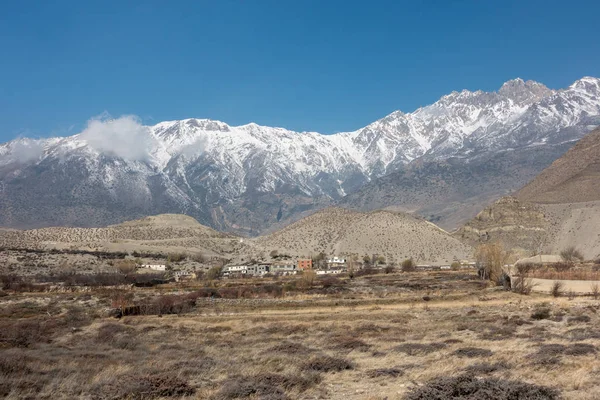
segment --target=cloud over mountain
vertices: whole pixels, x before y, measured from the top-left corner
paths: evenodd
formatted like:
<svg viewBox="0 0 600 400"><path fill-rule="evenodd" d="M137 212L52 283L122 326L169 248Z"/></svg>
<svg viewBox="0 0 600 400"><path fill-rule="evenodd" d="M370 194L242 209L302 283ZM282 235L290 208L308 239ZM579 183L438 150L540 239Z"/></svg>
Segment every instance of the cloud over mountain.
<svg viewBox="0 0 600 400"><path fill-rule="evenodd" d="M115 119L105 116L94 118L89 120L86 128L80 133L79 138L86 141L89 146L102 153L134 161L145 161L149 159L151 149L155 148L156 144L156 140L147 126L142 125L138 117L131 115L126 115Z"/></svg>

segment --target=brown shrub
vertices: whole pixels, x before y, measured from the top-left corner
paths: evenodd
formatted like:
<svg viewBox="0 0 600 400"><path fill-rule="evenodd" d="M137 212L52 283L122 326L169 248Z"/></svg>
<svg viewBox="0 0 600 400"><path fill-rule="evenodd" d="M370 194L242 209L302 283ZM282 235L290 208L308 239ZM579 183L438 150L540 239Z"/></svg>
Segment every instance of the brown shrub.
<svg viewBox="0 0 600 400"><path fill-rule="evenodd" d="M181 360L171 364L169 369L177 371L178 375L188 377L194 375L203 374L215 367L218 363L213 358L204 356L199 358L191 359Z"/></svg>
<svg viewBox="0 0 600 400"><path fill-rule="evenodd" d="M580 315L576 316L568 317L567 321L569 324L578 323L588 323L592 320L591 319L588 315Z"/></svg>
<svg viewBox="0 0 600 400"><path fill-rule="evenodd" d="M479 375L483 375L490 374L497 371L510 370L511 366L503 362L493 363L494 364L486 363L476 363L469 366L464 370L470 374Z"/></svg>
<svg viewBox="0 0 600 400"><path fill-rule="evenodd" d="M0 330L0 344L4 343L8 347L29 347L38 343L48 343L53 332L52 325L36 318L30 320L12 321L2 326Z"/></svg>
<svg viewBox="0 0 600 400"><path fill-rule="evenodd" d="M309 354L315 352L315 350L308 347L300 343L292 342L283 342L272 347L265 351L266 354L273 352L286 354L291 355L300 355L298 356Z"/></svg>
<svg viewBox="0 0 600 400"><path fill-rule="evenodd" d="M543 307L535 310L531 315L531 319L538 320L546 319L550 318L551 314L551 310L549 308Z"/></svg>
<svg viewBox="0 0 600 400"><path fill-rule="evenodd" d="M364 352L369 350L371 346L363 341L354 337L350 336L343 336L339 337L332 338L334 343L333 348L341 350L349 350L347 351L355 350Z"/></svg>
<svg viewBox="0 0 600 400"><path fill-rule="evenodd" d="M415 388L404 397L405 400L455 399L468 400L478 400L482 399L491 400L508 400L519 399L542 400L558 400L560 397L558 392L554 389L550 388L517 381L511 381L491 378L479 379L473 376L467 375L463 375L455 377L442 377L435 379L420 387Z"/></svg>
<svg viewBox="0 0 600 400"><path fill-rule="evenodd" d="M404 375L404 371L398 368L382 368L378 369L372 369L367 371L367 375L369 378L386 377L391 377L396 378L401 376Z"/></svg>
<svg viewBox="0 0 600 400"><path fill-rule="evenodd" d="M580 356L594 354L597 352L597 348L594 345L586 343L576 343L569 346L564 352L565 355L576 356Z"/></svg>
<svg viewBox="0 0 600 400"><path fill-rule="evenodd" d="M272 400L283 400L288 398L285 391L295 391L302 392L315 385L321 382L320 374L314 373L307 374L303 376L295 375L267 374L266 373L253 376L239 377L232 377L224 381L220 390L212 398L215 400L223 400L247 398L256 398Z"/></svg>
<svg viewBox="0 0 600 400"><path fill-rule="evenodd" d="M447 345L444 343L404 343L395 347L394 350L398 352L404 353L411 356L427 354L444 349Z"/></svg>
<svg viewBox="0 0 600 400"><path fill-rule="evenodd" d="M96 340L101 343L108 343L113 341L118 334L127 333L132 333L132 328L121 324L111 323L105 323L98 328L98 331L96 336Z"/></svg>
<svg viewBox="0 0 600 400"><path fill-rule="evenodd" d="M127 375L115 378L116 381L111 381L94 387L92 398L97 399L128 399L139 400L166 397L176 397L189 396L195 394L195 389L189 385L186 381L169 372L156 373L140 375Z"/></svg>
<svg viewBox="0 0 600 400"><path fill-rule="evenodd" d="M585 328L575 328L567 331L567 335L571 341L580 341L590 339L600 339L600 333L597 329Z"/></svg>
<svg viewBox="0 0 600 400"><path fill-rule="evenodd" d="M561 281L554 281L551 288L550 293L553 297L559 297L563 295L564 283Z"/></svg>
<svg viewBox="0 0 600 400"><path fill-rule="evenodd" d="M482 357L489 357L493 355L492 351L488 349L473 347L464 347L466 348L461 348L452 353L459 357L475 358Z"/></svg>
<svg viewBox="0 0 600 400"><path fill-rule="evenodd" d="M494 325L484 327L484 331L478 335L480 339L484 340L493 341L502 341L510 338L514 336L516 332L516 325L506 325L502 326Z"/></svg>
<svg viewBox="0 0 600 400"><path fill-rule="evenodd" d="M345 370L349 370L354 368L354 364L350 361L342 358L333 357L326 355L313 356L313 357L302 365L302 369L305 371L328 372L337 372Z"/></svg>
<svg viewBox="0 0 600 400"><path fill-rule="evenodd" d="M443 341L446 344L454 344L463 343L463 341L459 339L454 338L450 338Z"/></svg>

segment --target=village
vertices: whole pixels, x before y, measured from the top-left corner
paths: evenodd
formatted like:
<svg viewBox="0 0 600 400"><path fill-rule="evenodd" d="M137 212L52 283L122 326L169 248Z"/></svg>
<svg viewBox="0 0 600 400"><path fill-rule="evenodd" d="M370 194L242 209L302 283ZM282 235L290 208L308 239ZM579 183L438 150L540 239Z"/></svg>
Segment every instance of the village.
<svg viewBox="0 0 600 400"><path fill-rule="evenodd" d="M140 264L137 269L137 273L152 272L167 272L176 282L198 278L209 271L214 271L215 278L232 278L286 276L301 274L311 271L318 276L337 275L369 272L382 272L389 273L401 270L405 272L419 271L450 270L469 268L475 268L476 262L469 260L456 260L450 265L417 264L410 258L397 265L394 261L386 262L385 258L377 255L365 256L359 260L355 257L351 259L339 256L331 256L327 258L323 253L318 256L313 258L303 258L293 259L289 257L283 257L275 256L273 261L258 261L253 259L245 262L225 262L221 260L216 260L209 265L201 269L195 267L191 269L189 265L179 263L175 265L163 264Z"/></svg>

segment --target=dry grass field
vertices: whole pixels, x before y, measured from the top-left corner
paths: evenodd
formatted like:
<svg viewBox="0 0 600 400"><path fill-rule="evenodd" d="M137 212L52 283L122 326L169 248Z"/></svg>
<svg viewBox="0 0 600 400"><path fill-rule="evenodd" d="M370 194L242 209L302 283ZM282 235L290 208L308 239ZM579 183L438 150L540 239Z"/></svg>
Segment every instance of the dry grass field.
<svg viewBox="0 0 600 400"><path fill-rule="evenodd" d="M0 300L0 396L10 399L35 398L134 399L173 398L206 399L426 399L600 399L600 302L591 298L554 298L547 295L524 296L490 287L478 280L474 271L369 275L350 279L329 278L308 283L304 278L227 280L131 289L83 288L64 293L3 291ZM107 316L111 307L121 304L154 304L149 315Z"/></svg>

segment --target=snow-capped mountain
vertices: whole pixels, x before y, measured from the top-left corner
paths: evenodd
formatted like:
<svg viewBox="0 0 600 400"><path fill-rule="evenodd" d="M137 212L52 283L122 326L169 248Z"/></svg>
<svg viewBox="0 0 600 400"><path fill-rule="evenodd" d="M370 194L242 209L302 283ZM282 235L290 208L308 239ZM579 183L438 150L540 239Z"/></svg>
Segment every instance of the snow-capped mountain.
<svg viewBox="0 0 600 400"><path fill-rule="evenodd" d="M529 147L552 146L579 139L600 123L600 79L585 77L565 89L552 90L539 83L517 79L507 82L496 92L471 91L453 92L433 104L407 114L397 111L357 131L330 135L308 132L299 133L284 129L255 125L231 126L223 122L201 119L162 122L153 126L143 126L133 118L126 117L114 120L92 120L84 131L71 137L36 140L22 138L0 145L0 225L20 227L51 225L100 225L160 212L185 212L218 229L230 229L255 234L276 222L338 200L376 178L389 174L415 162L433 162L455 157L466 162L485 155L517 148L521 151Z"/></svg>

